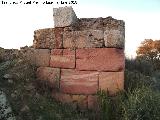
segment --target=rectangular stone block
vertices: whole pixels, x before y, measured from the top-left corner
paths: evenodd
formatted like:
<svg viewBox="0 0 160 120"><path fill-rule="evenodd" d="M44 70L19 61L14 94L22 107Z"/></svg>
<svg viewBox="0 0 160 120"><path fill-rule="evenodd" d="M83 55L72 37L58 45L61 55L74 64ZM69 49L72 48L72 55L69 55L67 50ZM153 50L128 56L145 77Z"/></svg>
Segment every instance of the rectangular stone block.
<svg viewBox="0 0 160 120"><path fill-rule="evenodd" d="M109 95L114 95L119 91L120 91L124 89L124 72L101 72L99 75L99 89L103 90L109 93Z"/></svg>
<svg viewBox="0 0 160 120"><path fill-rule="evenodd" d="M60 48L62 48L62 44L63 32L63 28L48 28L46 29L42 29L34 31L34 39L33 44L34 48L38 49L42 49L40 48L45 49L43 48L47 49Z"/></svg>
<svg viewBox="0 0 160 120"><path fill-rule="evenodd" d="M50 50L48 49L36 49L34 55L35 53L35 60L36 66L40 66L47 67L49 66L50 56Z"/></svg>
<svg viewBox="0 0 160 120"><path fill-rule="evenodd" d="M60 74L60 69L58 68L42 67L39 67L36 72L37 79L43 81L45 81L49 83L50 87L55 88L59 88Z"/></svg>
<svg viewBox="0 0 160 120"><path fill-rule="evenodd" d="M107 28L112 29L124 29L125 25L124 21L115 19L110 16L103 18L102 17L96 18L80 18L78 22L79 23L77 27L78 27L78 30L91 30L89 29L98 30L105 30L106 28L109 29Z"/></svg>
<svg viewBox="0 0 160 120"><path fill-rule="evenodd" d="M125 32L122 30L114 30L110 29L112 30L106 30L104 33L104 35L105 47L120 48L124 48L125 40Z"/></svg>
<svg viewBox="0 0 160 120"><path fill-rule="evenodd" d="M54 49L52 50L51 51L51 56L50 65L51 67L66 68L75 68L75 50L67 49Z"/></svg>
<svg viewBox="0 0 160 120"><path fill-rule="evenodd" d="M76 52L76 69L79 70L88 70L105 71L120 71L124 70L125 61L124 58L124 51L122 49L110 48L93 48L89 49L77 49Z"/></svg>
<svg viewBox="0 0 160 120"><path fill-rule="evenodd" d="M86 71L80 71L68 69L63 69L62 68L61 73L60 89L63 93L74 94L96 94L98 87L98 72Z"/></svg>
<svg viewBox="0 0 160 120"><path fill-rule="evenodd" d="M63 39L63 47L66 48L89 48L102 47L104 44L104 35L102 30L85 30L83 31L75 31L67 32L69 31L64 32Z"/></svg>
<svg viewBox="0 0 160 120"><path fill-rule="evenodd" d="M53 9L54 15L53 13L54 21L54 27L62 27L71 26L75 24L76 23L78 19L72 7L58 7L60 8L55 8Z"/></svg>

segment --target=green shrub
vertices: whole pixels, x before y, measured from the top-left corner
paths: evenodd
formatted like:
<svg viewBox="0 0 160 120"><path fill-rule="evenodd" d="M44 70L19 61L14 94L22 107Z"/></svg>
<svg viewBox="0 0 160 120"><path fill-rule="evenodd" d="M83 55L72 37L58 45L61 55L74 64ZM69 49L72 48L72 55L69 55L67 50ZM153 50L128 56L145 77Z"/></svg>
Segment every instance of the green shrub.
<svg viewBox="0 0 160 120"><path fill-rule="evenodd" d="M131 91L137 88L141 88L143 86L154 86L155 82L155 80L153 80L151 76L147 76L143 74L138 71L133 71L135 70L130 71L126 69L125 74L125 81L124 86L126 91L129 91L127 90Z"/></svg>
<svg viewBox="0 0 160 120"><path fill-rule="evenodd" d="M155 90L159 90L160 92L160 70L158 71L154 71L152 74L152 78L154 82L153 87Z"/></svg>
<svg viewBox="0 0 160 120"><path fill-rule="evenodd" d="M119 93L120 94L114 97L106 97L105 94L102 98L101 109L101 120L160 120L160 93L156 91L154 91L149 87L142 86L141 88L137 88L132 91L125 92Z"/></svg>
<svg viewBox="0 0 160 120"><path fill-rule="evenodd" d="M160 120L160 93L158 92L153 91L151 88L147 87L143 86L145 87L138 88L132 91L133 92L126 93L126 98L121 100L120 104L117 106L120 106L121 110L121 120Z"/></svg>
<svg viewBox="0 0 160 120"><path fill-rule="evenodd" d="M105 91L100 91L102 90L98 91L97 95L98 93L98 98L100 106L100 119L105 120L110 120L111 118L111 100L108 95Z"/></svg>
<svg viewBox="0 0 160 120"><path fill-rule="evenodd" d="M132 71L136 71L143 74L149 76L147 75L151 75L154 70L154 68L151 62L146 60L147 59L126 59L125 64L127 66L125 66L127 70Z"/></svg>

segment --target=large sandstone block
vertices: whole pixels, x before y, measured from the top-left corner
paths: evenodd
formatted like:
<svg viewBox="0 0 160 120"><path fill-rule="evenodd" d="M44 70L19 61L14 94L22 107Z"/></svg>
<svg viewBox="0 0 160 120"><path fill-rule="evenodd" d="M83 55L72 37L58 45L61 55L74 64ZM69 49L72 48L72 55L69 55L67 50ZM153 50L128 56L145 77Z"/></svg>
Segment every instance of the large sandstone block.
<svg viewBox="0 0 160 120"><path fill-rule="evenodd" d="M51 67L66 68L75 68L75 50L65 49L54 49L52 50L51 51L51 56L50 65Z"/></svg>
<svg viewBox="0 0 160 120"><path fill-rule="evenodd" d="M98 87L98 72L86 71L79 71L68 69L62 69L61 72L60 89L63 93L76 94L96 94Z"/></svg>
<svg viewBox="0 0 160 120"><path fill-rule="evenodd" d="M124 72L100 72L99 77L99 89L103 90L109 93L109 95L113 95L117 93L119 91L123 90L124 88Z"/></svg>
<svg viewBox="0 0 160 120"><path fill-rule="evenodd" d="M124 66L125 62L124 57L124 51L122 49L110 48L92 48L90 49L77 49L76 52L76 69L79 70L89 70L106 71L120 71L124 70Z"/></svg>
<svg viewBox="0 0 160 120"><path fill-rule="evenodd" d="M49 83L50 87L55 88L59 88L60 73L60 69L58 68L43 67L39 67L36 72L37 79L43 81L45 81Z"/></svg>
<svg viewBox="0 0 160 120"><path fill-rule="evenodd" d="M53 9L54 15L53 13L54 19L54 27L64 27L74 25L77 21L78 19L72 7L58 7L60 8L55 8Z"/></svg>
<svg viewBox="0 0 160 120"><path fill-rule="evenodd" d="M58 48L62 48L62 44L63 32L63 28L49 28L45 29L42 29L34 31L34 42L33 44L34 48L39 49L43 48L44 50L44 48L49 49Z"/></svg>
<svg viewBox="0 0 160 120"><path fill-rule="evenodd" d="M45 67L49 66L50 56L50 50L48 49L36 49L35 52L35 60L36 66L41 66Z"/></svg>
<svg viewBox="0 0 160 120"><path fill-rule="evenodd" d="M125 35L123 29L122 31L120 30L114 30L110 29L112 30L106 30L104 33L104 37L105 45L106 47L119 48L124 48L125 40Z"/></svg>
<svg viewBox="0 0 160 120"><path fill-rule="evenodd" d="M104 45L104 35L102 30L85 30L83 31L72 31L64 32L63 39L63 47L66 48L86 48L101 47Z"/></svg>

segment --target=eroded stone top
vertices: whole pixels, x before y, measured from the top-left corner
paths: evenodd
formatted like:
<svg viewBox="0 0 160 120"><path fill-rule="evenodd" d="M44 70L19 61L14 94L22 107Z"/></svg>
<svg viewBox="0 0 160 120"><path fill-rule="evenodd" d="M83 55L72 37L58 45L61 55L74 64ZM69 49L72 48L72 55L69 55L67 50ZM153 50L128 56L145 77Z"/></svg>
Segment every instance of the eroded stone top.
<svg viewBox="0 0 160 120"><path fill-rule="evenodd" d="M55 8L53 9L54 15L53 13L54 19L54 27L63 27L67 28L67 26L69 30L87 30L91 29L96 30L100 30L113 29L124 30L124 28L125 24L123 20L119 20L115 19L110 16L105 18L100 17L98 18L77 18L77 17L72 7L61 7L59 8Z"/></svg>
<svg viewBox="0 0 160 120"><path fill-rule="evenodd" d="M57 27L63 27L70 26L76 23L77 19L78 20L76 15L72 7L58 7L60 8L55 8L53 9L54 15L53 13L54 19L54 26Z"/></svg>
<svg viewBox="0 0 160 120"><path fill-rule="evenodd" d="M61 7L59 8L54 8L54 24L55 28L51 28L36 30L34 33L34 48L39 49L39 48L44 49L50 49L59 48L57 49L66 48L100 48L104 47L111 48L124 48L125 40L125 24L123 20L119 20L115 19L110 16L105 18L100 17L98 18L77 18L77 17L72 7Z"/></svg>

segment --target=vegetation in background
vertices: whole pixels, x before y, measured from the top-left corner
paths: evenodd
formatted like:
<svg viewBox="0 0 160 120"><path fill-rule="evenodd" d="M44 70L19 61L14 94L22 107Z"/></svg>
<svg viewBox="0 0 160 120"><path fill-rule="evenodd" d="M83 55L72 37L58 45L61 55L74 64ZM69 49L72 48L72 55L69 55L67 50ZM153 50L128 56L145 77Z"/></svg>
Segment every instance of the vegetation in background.
<svg viewBox="0 0 160 120"><path fill-rule="evenodd" d="M100 105L100 117L98 118L106 120L110 120L112 115L111 115L110 111L111 113L111 100L108 95L105 91L100 91L102 90L98 91L97 95L98 93L98 96L99 100L98 98Z"/></svg>
<svg viewBox="0 0 160 120"><path fill-rule="evenodd" d="M159 63L160 59L160 40L156 40L154 41L151 39L148 39L144 40L141 44L141 46L139 46L136 52L137 52L138 59L140 58L145 59L151 63L155 70L160 69L160 61Z"/></svg>

